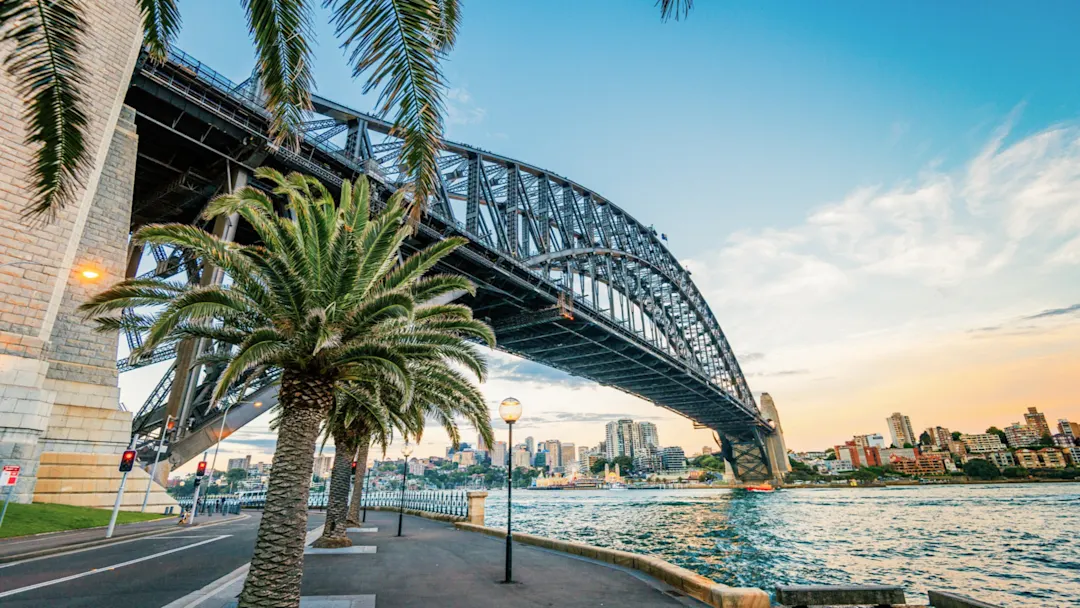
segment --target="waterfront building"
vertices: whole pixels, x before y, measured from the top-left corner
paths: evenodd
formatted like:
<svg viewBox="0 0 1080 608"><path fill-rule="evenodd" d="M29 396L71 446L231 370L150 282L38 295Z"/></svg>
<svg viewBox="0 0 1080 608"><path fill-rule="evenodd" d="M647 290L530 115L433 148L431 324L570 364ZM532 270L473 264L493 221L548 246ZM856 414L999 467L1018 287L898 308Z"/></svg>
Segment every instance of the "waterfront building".
<svg viewBox="0 0 1080 608"><path fill-rule="evenodd" d="M1064 457L1060 449L1048 447L1036 450L1024 448L1016 450L1014 454L1018 465L1025 468L1065 468L1067 465Z"/></svg>
<svg viewBox="0 0 1080 608"><path fill-rule="evenodd" d="M507 467L508 463L507 456L507 444L503 441L495 441L491 454L491 467L503 468Z"/></svg>
<svg viewBox="0 0 1080 608"><path fill-rule="evenodd" d="M558 440L549 440L544 442L543 443L547 456L547 467L549 472L554 473L556 469L563 466L562 457L561 442Z"/></svg>
<svg viewBox="0 0 1080 608"><path fill-rule="evenodd" d="M1063 450L1070 462L1073 467L1080 467L1080 446L1076 446Z"/></svg>
<svg viewBox="0 0 1080 608"><path fill-rule="evenodd" d="M882 435L878 433L873 434L855 435L853 439L856 446L861 447L867 447L886 448L885 440Z"/></svg>
<svg viewBox="0 0 1080 608"><path fill-rule="evenodd" d="M328 477L333 465L333 456L317 456L314 461L313 470L312 475L315 477L324 478Z"/></svg>
<svg viewBox="0 0 1080 608"><path fill-rule="evenodd" d="M951 440L948 445L948 451L953 454L962 457L967 454L968 451L966 445L963 441L959 440Z"/></svg>
<svg viewBox="0 0 1080 608"><path fill-rule="evenodd" d="M792 453L792 457L799 461L805 462L813 460L825 460L828 456L827 452L823 451L807 451L803 452Z"/></svg>
<svg viewBox="0 0 1080 608"><path fill-rule="evenodd" d="M947 471L945 463L945 458L937 454L922 454L914 458L907 458L896 455L891 456L889 460L889 466L896 471L903 474L919 476L924 475L944 475Z"/></svg>
<svg viewBox="0 0 1080 608"><path fill-rule="evenodd" d="M651 472L662 472L665 468L663 458L663 452L661 448L650 446L646 446L635 454L633 461L635 471L646 473Z"/></svg>
<svg viewBox="0 0 1080 608"><path fill-rule="evenodd" d="M913 431L909 417L895 411L887 420L893 445L898 448L902 448L905 444L916 445L918 441Z"/></svg>
<svg viewBox="0 0 1080 608"><path fill-rule="evenodd" d="M665 447L661 449L662 466L664 471L673 472L685 471L686 467L686 461L685 454L682 448L677 446Z"/></svg>
<svg viewBox="0 0 1080 608"><path fill-rule="evenodd" d="M611 461L620 456L633 457L633 448L634 424L633 420L629 419L620 419L607 423L605 430L606 453L605 456L606 460ZM640 441L640 429L638 432Z"/></svg>
<svg viewBox="0 0 1080 608"><path fill-rule="evenodd" d="M519 446L514 449L512 457L513 468L530 468L532 465L530 455L526 446Z"/></svg>
<svg viewBox="0 0 1080 608"><path fill-rule="evenodd" d="M656 424L649 422L636 423L640 430L641 441L644 446L651 446L657 449L660 445Z"/></svg>
<svg viewBox="0 0 1080 608"><path fill-rule="evenodd" d="M841 473L854 471L855 469L851 461L837 459L835 460L829 460L823 461L823 465L826 471L826 474L833 475L839 474Z"/></svg>
<svg viewBox="0 0 1080 608"><path fill-rule="evenodd" d="M984 453L1004 451L1008 448L1002 443L999 436L993 433L981 433L979 434L965 434L961 435L960 440L965 445L967 450L973 453Z"/></svg>
<svg viewBox="0 0 1080 608"><path fill-rule="evenodd" d="M1074 446L1074 442L1073 438L1062 433L1057 433L1053 435L1052 434L1051 438L1055 446L1061 448L1068 448Z"/></svg>
<svg viewBox="0 0 1080 608"><path fill-rule="evenodd" d="M1041 439L1041 436L1034 427L1014 423L1004 429L1008 445L1012 448L1018 448L1038 445Z"/></svg>
<svg viewBox="0 0 1080 608"><path fill-rule="evenodd" d="M952 438L950 430L944 427L937 426L933 427L928 427L925 432L930 436L932 445L947 450L952 440Z"/></svg>
<svg viewBox="0 0 1080 608"><path fill-rule="evenodd" d="M1051 434L1049 426L1043 413L1039 413L1036 407L1029 407L1028 412L1024 414L1025 425L1034 429L1039 438Z"/></svg>
<svg viewBox="0 0 1080 608"><path fill-rule="evenodd" d="M852 463L853 468L857 468L871 466L882 466L880 448L873 446L859 446L856 441L849 441L842 445L834 446L834 451L838 459L842 460L846 460Z"/></svg>
<svg viewBox="0 0 1080 608"><path fill-rule="evenodd" d="M564 471L568 474L577 469L578 458L577 457L575 443L562 443L560 449L560 463Z"/></svg>
<svg viewBox="0 0 1080 608"><path fill-rule="evenodd" d="M1016 466L1016 462L1012 454L1007 451L1002 451L1000 452L992 452L985 455L987 459L995 464L999 469L1003 469Z"/></svg>
<svg viewBox="0 0 1080 608"><path fill-rule="evenodd" d="M1072 437L1075 445L1080 445L1080 424L1068 420L1063 418L1058 420L1057 427L1058 432L1067 436Z"/></svg>
<svg viewBox="0 0 1080 608"><path fill-rule="evenodd" d="M227 470L240 469L248 470L251 466L251 455L246 455L245 457L241 458L228 459L228 465Z"/></svg>
<svg viewBox="0 0 1080 608"><path fill-rule="evenodd" d="M912 448L887 448L879 450L881 460L882 464L890 462L893 456L914 460L921 453L917 447Z"/></svg>

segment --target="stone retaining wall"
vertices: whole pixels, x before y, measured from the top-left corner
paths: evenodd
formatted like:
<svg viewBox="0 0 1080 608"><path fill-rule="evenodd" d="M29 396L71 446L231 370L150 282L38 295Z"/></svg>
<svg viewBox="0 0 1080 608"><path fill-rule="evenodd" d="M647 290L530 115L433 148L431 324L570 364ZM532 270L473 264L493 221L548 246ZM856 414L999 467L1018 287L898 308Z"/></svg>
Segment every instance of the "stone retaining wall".
<svg viewBox="0 0 1080 608"><path fill-rule="evenodd" d="M584 557L623 567L635 569L664 582L688 595L716 608L769 608L770 602L768 594L757 588L737 588L725 586L698 574L655 557L567 541L558 540L524 533L513 533L514 540L522 543ZM455 524L458 529L480 533L499 538L505 538L506 530L459 522Z"/></svg>

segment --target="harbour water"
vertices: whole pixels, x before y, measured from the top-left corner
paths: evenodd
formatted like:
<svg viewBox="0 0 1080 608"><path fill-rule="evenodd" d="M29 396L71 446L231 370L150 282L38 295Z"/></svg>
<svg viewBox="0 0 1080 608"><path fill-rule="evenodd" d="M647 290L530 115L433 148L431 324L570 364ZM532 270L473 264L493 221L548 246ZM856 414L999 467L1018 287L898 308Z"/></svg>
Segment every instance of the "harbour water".
<svg viewBox="0 0 1080 608"><path fill-rule="evenodd" d="M514 530L653 555L698 572L724 584L772 589L775 584L823 584L854 583L903 585L910 601L926 601L926 589L953 590L1011 608L1080 607L1080 483L1052 484L966 485L833 489L790 489L764 495L728 490L514 491ZM486 503L486 525L505 527L506 492L492 491Z"/></svg>

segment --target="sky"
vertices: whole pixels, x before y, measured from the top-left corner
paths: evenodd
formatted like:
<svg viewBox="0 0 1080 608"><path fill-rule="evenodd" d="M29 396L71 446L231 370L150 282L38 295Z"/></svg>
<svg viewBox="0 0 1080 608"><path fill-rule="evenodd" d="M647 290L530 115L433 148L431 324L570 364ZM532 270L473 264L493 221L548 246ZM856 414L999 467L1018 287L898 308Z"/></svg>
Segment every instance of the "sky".
<svg viewBox="0 0 1080 608"><path fill-rule="evenodd" d="M1018 421L1032 405L1052 419L1080 419L1080 68L1080 38L1074 36L1080 5L1073 2L738 3L700 1L686 20L662 24L650 0L526 1L465 0L457 46L444 64L447 86L447 137L552 170L588 187L669 236L669 248L687 267L717 316L755 393L768 392L776 400L789 449L822 449L863 433L887 433L885 418L895 410L908 414L917 430L937 425L972 433ZM515 435L593 445L603 439L603 423L623 416L657 423L662 443L698 452L713 439L690 422L644 401L509 355L491 353L492 376L482 389L493 405L510 394L526 405ZM176 45L236 81L244 80L255 62L239 2L188 0L181 4L185 26ZM357 108L373 107L374 98L364 98L321 10L316 17L318 93ZM223 443L221 458L246 454L269 462L274 438L261 419ZM121 376L122 398L130 409L143 402L161 371L146 370ZM424 434L417 456L443 454L447 436L434 427Z"/></svg>

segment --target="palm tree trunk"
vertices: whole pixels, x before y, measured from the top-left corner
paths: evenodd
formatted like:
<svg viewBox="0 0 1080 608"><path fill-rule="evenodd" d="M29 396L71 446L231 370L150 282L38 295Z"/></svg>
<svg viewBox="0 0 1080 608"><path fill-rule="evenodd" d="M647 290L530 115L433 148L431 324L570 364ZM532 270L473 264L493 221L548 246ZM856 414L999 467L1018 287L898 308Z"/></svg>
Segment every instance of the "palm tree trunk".
<svg viewBox="0 0 1080 608"><path fill-rule="evenodd" d="M239 601L239 608L297 608L299 604L307 520L307 510L314 455L320 424L334 402L336 383L325 378L308 376L286 370L282 377L279 395L282 410L266 501L248 574Z"/></svg>
<svg viewBox="0 0 1080 608"><path fill-rule="evenodd" d="M366 466L369 452L370 442L370 437L364 437L360 440L356 459L357 463L357 471L353 483L354 483L352 499L349 506L348 517L347 521L349 526L360 527L360 516L362 496L364 489L364 480L366 476Z"/></svg>
<svg viewBox="0 0 1080 608"><path fill-rule="evenodd" d="M351 546L351 542L347 535L347 525L346 518L348 509L351 463L356 450L355 440L349 432L334 432L335 451L326 518L323 534L312 546L320 548L339 548Z"/></svg>

